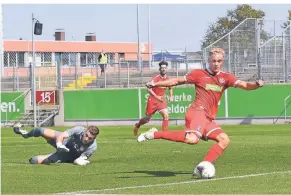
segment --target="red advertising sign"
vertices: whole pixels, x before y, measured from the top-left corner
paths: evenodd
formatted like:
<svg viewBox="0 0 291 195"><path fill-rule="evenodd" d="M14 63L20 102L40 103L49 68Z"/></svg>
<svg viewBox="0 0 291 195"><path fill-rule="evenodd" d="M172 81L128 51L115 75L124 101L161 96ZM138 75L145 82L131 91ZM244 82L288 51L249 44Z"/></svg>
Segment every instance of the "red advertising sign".
<svg viewBox="0 0 291 195"><path fill-rule="evenodd" d="M47 104L56 104L56 91L36 91L36 103L40 105Z"/></svg>

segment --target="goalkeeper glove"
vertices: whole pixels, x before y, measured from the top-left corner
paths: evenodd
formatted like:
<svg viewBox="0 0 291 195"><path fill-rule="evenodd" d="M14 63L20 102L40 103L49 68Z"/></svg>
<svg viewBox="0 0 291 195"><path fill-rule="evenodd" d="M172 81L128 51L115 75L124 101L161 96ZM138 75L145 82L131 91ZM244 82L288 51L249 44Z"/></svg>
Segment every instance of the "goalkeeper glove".
<svg viewBox="0 0 291 195"><path fill-rule="evenodd" d="M70 150L64 145L62 144L64 143L59 142L57 144L56 142L57 150L57 151L62 152L69 152Z"/></svg>
<svg viewBox="0 0 291 195"><path fill-rule="evenodd" d="M86 165L90 163L91 162L86 159L88 158L84 156L80 156L80 157L74 160L74 164L79 165Z"/></svg>

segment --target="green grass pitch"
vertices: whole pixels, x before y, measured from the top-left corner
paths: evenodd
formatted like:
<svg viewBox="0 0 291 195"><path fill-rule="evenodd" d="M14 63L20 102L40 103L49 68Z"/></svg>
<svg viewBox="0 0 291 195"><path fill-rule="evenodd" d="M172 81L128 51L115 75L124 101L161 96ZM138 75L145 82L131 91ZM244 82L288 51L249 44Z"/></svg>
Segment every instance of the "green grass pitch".
<svg viewBox="0 0 291 195"><path fill-rule="evenodd" d="M198 179L192 176L193 169L203 158L210 147L214 142L210 141L206 142L202 141L197 145L190 145L162 140L152 140L138 144L132 134L132 127L100 127L100 134L98 138L98 150L92 157L90 166L79 166L71 164L34 165L28 164L28 159L34 155L50 153L56 151L41 138L34 138L26 139L14 134L11 128L2 128L2 194L54 194L58 193L77 194L291 194L291 125L238 125L236 126L223 126L224 131L228 133L231 140L231 144L222 156L215 162L216 174L215 179L205 180ZM171 126L169 130L178 129L183 129L183 127ZM53 127L57 130L62 131L67 127ZM149 127L141 127L140 132L146 131Z"/></svg>

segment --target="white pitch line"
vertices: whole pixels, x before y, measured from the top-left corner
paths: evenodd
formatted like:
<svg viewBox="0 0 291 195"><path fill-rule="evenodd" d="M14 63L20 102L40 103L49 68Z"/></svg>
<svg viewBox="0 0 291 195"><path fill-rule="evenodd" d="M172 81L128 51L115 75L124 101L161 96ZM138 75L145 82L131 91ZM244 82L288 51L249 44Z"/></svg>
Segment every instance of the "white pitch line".
<svg viewBox="0 0 291 195"><path fill-rule="evenodd" d="M87 190L81 191L69 192L57 193L53 195L84 195L84 193L97 192L112 191L130 189L146 188L151 187L161 187L166 186L183 184L196 183L207 182L223 180L234 179L245 178L262 176L276 174L286 174L291 173L291 169L287 171L269 172L265 173L251 174L247 175L235 176L226 177L209 179L203 179L180 182L167 183L159 184L146 185L136 186L132 186L115 188L111 188L96 190Z"/></svg>
<svg viewBox="0 0 291 195"><path fill-rule="evenodd" d="M76 194L79 195L141 195L139 194ZM214 194L217 195L254 195L252 194ZM291 195L289 194L269 194L272 195ZM159 195L157 194L143 194L146 195ZM212 194L198 194L201 195L214 195ZM269 195L267 194L255 194L258 195ZM176 194L166 194L167 195L178 195ZM185 195L194 195L192 194L182 194ZM161 194L161 195L165 195L165 194ZM37 194L35 195L40 195L38 194Z"/></svg>

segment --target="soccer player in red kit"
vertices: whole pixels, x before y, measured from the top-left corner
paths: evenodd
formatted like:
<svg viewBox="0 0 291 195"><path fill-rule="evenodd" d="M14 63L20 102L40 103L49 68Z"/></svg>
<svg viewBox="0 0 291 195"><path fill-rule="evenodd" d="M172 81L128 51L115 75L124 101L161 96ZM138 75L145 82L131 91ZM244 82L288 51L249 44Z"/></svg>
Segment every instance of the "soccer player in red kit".
<svg viewBox="0 0 291 195"><path fill-rule="evenodd" d="M162 115L163 119L162 126L162 131L166 131L168 126L168 120L169 118L165 93L167 88L169 89L169 92L170 96L169 101L172 101L173 97L173 91L171 87L161 87L163 86L159 87L155 87L149 88L147 90L150 95L147 102L146 115L144 118L140 119L140 121L139 122L135 124L134 131L134 136L136 136L139 128L140 126L145 124L149 122L153 114L157 113L158 112ZM168 80L170 78L166 76L168 63L165 61L161 61L159 64L159 68L160 74L157 75L152 78L152 82L156 82Z"/></svg>
<svg viewBox="0 0 291 195"><path fill-rule="evenodd" d="M217 142L210 148L203 161L207 161L212 163L222 154L229 144L230 140L227 134L213 121L216 117L218 109L218 104L224 91L230 87L239 88L245 90L254 90L263 86L263 81L259 80L252 82L248 82L239 80L232 74L220 71L224 62L224 50L220 48L213 48L210 53L210 66L206 69L198 69L194 70L185 76L184 77L172 78L165 81L156 82L152 81L146 84L148 88L160 86L169 87L187 83L194 84L196 92L195 100L187 110L185 118L185 130L177 131L173 131L157 132L157 129L153 128L142 134L138 138L138 142L154 139L162 139L191 144L197 144L200 139L207 140L213 140Z"/></svg>

